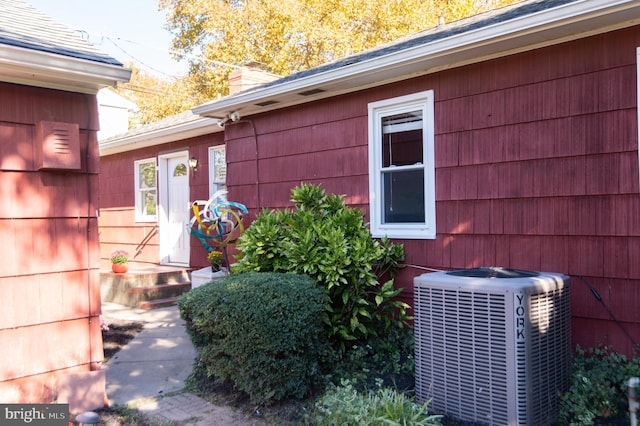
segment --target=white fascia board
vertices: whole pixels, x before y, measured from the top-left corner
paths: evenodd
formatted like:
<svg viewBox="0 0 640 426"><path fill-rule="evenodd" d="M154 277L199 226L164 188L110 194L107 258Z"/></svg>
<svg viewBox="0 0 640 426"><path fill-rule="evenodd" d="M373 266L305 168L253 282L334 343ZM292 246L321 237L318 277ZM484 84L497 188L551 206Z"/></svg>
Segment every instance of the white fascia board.
<svg viewBox="0 0 640 426"><path fill-rule="evenodd" d="M105 156L134 150L163 144L218 132L224 130L217 123L216 119L201 117L186 123L180 124L160 129L140 133L128 136L126 134L121 137L116 136L99 143L99 150L100 156Z"/></svg>
<svg viewBox="0 0 640 426"><path fill-rule="evenodd" d="M99 89L108 86L114 86L119 82L130 81L131 70L118 65L110 64L29 49L6 45L0 45L0 81L83 93L96 94Z"/></svg>
<svg viewBox="0 0 640 426"><path fill-rule="evenodd" d="M474 30L468 31L429 43L414 46L395 52L331 70L254 90L247 93L230 96L195 107L191 111L198 115L221 118L235 110L244 115L272 110L373 87L446 69L564 42L640 23L640 3L636 0L584 0L563 5ZM326 88L325 92L312 96L303 97L298 93L313 88ZM278 103L260 108L257 103L277 99Z"/></svg>

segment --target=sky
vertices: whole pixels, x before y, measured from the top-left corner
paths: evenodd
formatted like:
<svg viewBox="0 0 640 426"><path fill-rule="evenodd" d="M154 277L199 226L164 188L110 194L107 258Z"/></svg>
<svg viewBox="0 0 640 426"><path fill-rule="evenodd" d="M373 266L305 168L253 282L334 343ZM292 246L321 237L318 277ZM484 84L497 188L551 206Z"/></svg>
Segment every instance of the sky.
<svg viewBox="0 0 640 426"><path fill-rule="evenodd" d="M64 24L74 30L80 30L87 40L96 46L102 51L123 63L134 61L141 68L160 77L168 77L187 73L187 62L178 62L172 59L168 51L171 47L171 33L164 28L166 21L164 11L158 11L157 0L26 0L26 1L58 22Z"/></svg>

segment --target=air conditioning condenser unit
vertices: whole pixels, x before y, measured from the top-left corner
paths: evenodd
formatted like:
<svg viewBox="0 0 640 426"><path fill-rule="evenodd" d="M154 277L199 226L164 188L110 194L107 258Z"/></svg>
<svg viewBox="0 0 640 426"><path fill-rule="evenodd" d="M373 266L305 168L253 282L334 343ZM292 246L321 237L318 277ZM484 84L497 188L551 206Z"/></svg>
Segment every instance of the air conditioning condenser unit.
<svg viewBox="0 0 640 426"><path fill-rule="evenodd" d="M558 393L568 388L571 372L571 322L569 277L562 274L524 271L489 267L423 274L414 278L416 397L419 402L430 401L430 411L444 414L460 420L492 425L527 426L551 425L556 420L559 404Z"/></svg>

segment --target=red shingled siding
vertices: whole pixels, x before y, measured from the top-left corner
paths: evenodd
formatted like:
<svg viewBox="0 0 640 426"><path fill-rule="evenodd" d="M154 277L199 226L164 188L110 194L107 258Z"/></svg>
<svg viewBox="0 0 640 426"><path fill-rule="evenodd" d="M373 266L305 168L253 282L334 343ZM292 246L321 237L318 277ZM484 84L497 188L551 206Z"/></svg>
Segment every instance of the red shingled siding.
<svg viewBox="0 0 640 426"><path fill-rule="evenodd" d="M98 151L96 137L98 122L95 96L0 83L0 219L0 238L4 249L0 261L0 300L2 304L0 322L0 399L4 402L50 402L56 399L58 377L69 372L80 373L99 369L103 358L99 319L101 310L98 268L98 233L96 213L98 206ZM37 171L35 126L38 121L77 123L79 127L81 171Z"/></svg>
<svg viewBox="0 0 640 426"><path fill-rule="evenodd" d="M640 303L640 219L637 142L636 47L640 45L640 26L449 70L381 87L251 117L254 127L243 121L226 127L229 197L247 204L254 212L261 207L289 207L290 189L302 181L322 184L328 192L346 194L348 202L368 213L367 126L367 102L433 89L435 96L435 125L437 238L433 240L404 240L408 264L440 269L495 266L566 273L572 275L574 328L574 341L583 345L610 344L630 354L632 343L623 330L640 342L640 323L636 308ZM412 279L423 270L406 267L396 281L407 290L404 297L411 302ZM620 323L615 325L604 307L593 296L586 282L596 287Z"/></svg>

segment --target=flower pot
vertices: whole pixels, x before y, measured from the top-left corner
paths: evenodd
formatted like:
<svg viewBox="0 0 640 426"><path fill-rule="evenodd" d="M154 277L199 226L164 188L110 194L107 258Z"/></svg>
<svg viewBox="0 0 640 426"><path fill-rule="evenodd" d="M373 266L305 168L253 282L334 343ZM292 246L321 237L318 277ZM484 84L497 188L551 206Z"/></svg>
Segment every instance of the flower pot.
<svg viewBox="0 0 640 426"><path fill-rule="evenodd" d="M212 264L211 266L212 272L219 272L221 269L221 265L217 264Z"/></svg>
<svg viewBox="0 0 640 426"><path fill-rule="evenodd" d="M211 267L209 266L193 272L191 274L191 278L192 288L196 288L204 284L217 280L221 279L227 276L227 270L223 266L219 272L213 272Z"/></svg>
<svg viewBox="0 0 640 426"><path fill-rule="evenodd" d="M112 266L112 271L115 273L126 273L128 270L128 264L126 263L113 263Z"/></svg>

